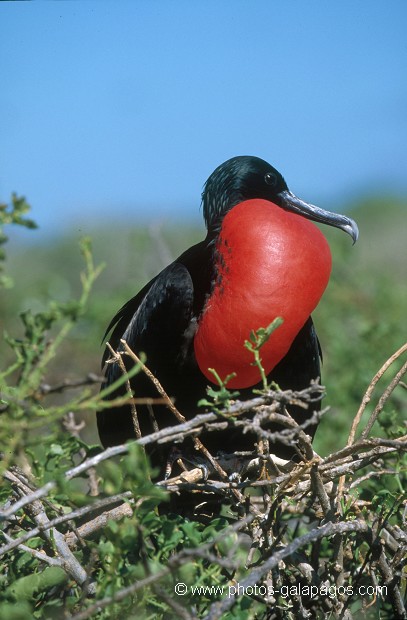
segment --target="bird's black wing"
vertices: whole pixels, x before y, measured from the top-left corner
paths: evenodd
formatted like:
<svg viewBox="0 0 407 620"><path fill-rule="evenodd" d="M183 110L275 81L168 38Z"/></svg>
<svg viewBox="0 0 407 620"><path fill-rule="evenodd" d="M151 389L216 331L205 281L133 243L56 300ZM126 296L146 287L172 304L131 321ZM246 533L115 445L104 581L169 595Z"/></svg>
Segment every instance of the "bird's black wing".
<svg viewBox="0 0 407 620"><path fill-rule="evenodd" d="M109 338L109 342L113 349L116 350L123 335L132 318L150 289L161 274L159 274L144 286L136 295L123 305L110 322L103 337L102 342L105 342L109 333L113 330ZM102 360L102 369L110 354L108 349L106 347Z"/></svg>
<svg viewBox="0 0 407 620"><path fill-rule="evenodd" d="M295 338L287 354L271 372L270 377L279 384L282 389L286 389L301 390L309 387L311 381L320 377L320 361L322 358L320 345L311 316L309 317L304 325Z"/></svg>
<svg viewBox="0 0 407 620"><path fill-rule="evenodd" d="M183 359L187 359L192 346L195 323L193 315L193 303L194 291L191 276L186 266L175 261L166 268L120 310L111 323L116 325L110 341L112 346L120 350L120 338L124 339L135 353L145 352L147 359L147 365L159 380L167 386L172 384L175 372L182 372ZM133 435L131 424L131 412L128 406L113 408L98 411L98 430L103 445L110 445L124 441ZM138 396L157 396L142 372L132 380L132 389L138 392ZM121 370L114 362L106 367L104 388L112 384L120 376ZM112 394L108 398L115 398L123 393L123 389Z"/></svg>
<svg viewBox="0 0 407 620"><path fill-rule="evenodd" d="M186 294L193 289L194 314L199 314L206 300L206 295L209 290L212 277L211 265L213 261L212 254L214 250L211 244L204 241L196 244L185 251L171 264L149 282L131 299L122 307L112 319L104 335L103 342L109 333L113 329L109 339L110 346L116 350L124 333L132 320L139 307L150 293L151 287L156 287L150 298L157 296L161 298L165 297L166 286L170 287L167 291L167 297L175 299L183 290ZM102 368L109 356L110 350L106 349L102 361ZM173 298L171 289L179 291ZM164 304L164 309L168 300Z"/></svg>
<svg viewBox="0 0 407 620"><path fill-rule="evenodd" d="M320 345L311 316L310 316L294 340L287 354L271 372L268 378L274 381L279 385L281 389L288 389L299 391L308 388L313 380L321 379L321 368L322 354ZM290 413L300 424L310 417L314 411L320 411L321 407L321 401L311 404L308 410L295 406L290 407ZM306 432L313 437L318 424L307 426Z"/></svg>

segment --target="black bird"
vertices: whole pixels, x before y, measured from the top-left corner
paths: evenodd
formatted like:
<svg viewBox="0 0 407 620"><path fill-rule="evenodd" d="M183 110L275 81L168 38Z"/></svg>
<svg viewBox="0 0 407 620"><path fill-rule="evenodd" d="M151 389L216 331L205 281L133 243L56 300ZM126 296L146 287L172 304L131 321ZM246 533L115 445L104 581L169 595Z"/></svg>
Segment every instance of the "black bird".
<svg viewBox="0 0 407 620"><path fill-rule="evenodd" d="M250 156L239 156L226 161L213 172L205 184L202 195L203 216L207 227L207 238L185 251L121 308L108 327L106 335L113 329L109 342L114 349L121 349L120 339L124 339L138 355L142 350L148 358L146 363L187 419L198 413L197 402L206 395L207 385L216 381L207 368L215 368L222 379L231 372L237 373L227 386L239 390L242 399L250 397L260 378L251 353L243 345L252 330L267 326L279 315L284 321L261 350L262 362L270 381L274 381L283 389L303 390L320 375L320 348L310 314L316 306L328 282L331 265L331 255L326 239L311 220L342 229L356 241L358 234L357 224L348 217L328 212L302 201L290 192L282 175L263 159ZM129 405L98 411L97 418L100 440L105 447L136 438ZM253 449L255 437L247 435L218 435L212 433L203 440L213 455L220 449L229 451ZM154 430L154 417L159 428L176 424L175 418L164 405L153 406L153 417L145 406L137 407L141 431L144 436ZM157 396L157 392L143 372L131 380L135 397ZM106 365L104 388L122 375L118 363ZM153 461L164 467L168 451L152 454ZM299 421L312 414L294 408L292 412ZM275 446L275 453L287 457L287 448ZM104 364L110 355L106 349L103 359ZM108 397L118 397L120 389ZM315 428L307 432L313 435Z"/></svg>

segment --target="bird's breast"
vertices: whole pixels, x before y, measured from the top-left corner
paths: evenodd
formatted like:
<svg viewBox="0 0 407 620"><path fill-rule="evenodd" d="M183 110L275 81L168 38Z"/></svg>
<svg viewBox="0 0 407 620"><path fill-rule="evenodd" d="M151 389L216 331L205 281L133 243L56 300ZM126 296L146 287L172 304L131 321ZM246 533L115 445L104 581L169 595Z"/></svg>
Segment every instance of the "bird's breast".
<svg viewBox="0 0 407 620"><path fill-rule="evenodd" d="M212 382L214 377L207 368L214 368L222 379L234 371L237 376L228 383L229 388L242 388L254 385L260 380L259 371L253 364L253 355L243 346L253 330L267 326L278 316L282 317L284 322L271 336L261 350L262 363L267 375L287 353L295 337L319 301L328 283L331 267L331 255L327 241L319 229L310 221L300 216L289 212L266 200L254 199L237 204L224 218L217 242L215 271L216 277L212 292L201 315L194 341L195 356L201 372Z"/></svg>

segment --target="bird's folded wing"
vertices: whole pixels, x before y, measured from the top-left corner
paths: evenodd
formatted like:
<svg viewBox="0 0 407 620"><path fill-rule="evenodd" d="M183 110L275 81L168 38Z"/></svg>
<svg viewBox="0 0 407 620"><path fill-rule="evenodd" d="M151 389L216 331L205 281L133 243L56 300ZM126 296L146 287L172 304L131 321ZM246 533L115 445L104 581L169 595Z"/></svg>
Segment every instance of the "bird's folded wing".
<svg viewBox="0 0 407 620"><path fill-rule="evenodd" d="M191 346L193 335L191 327L193 320L193 284L188 269L182 264L174 262L162 271L141 293L127 303L119 312L117 316L118 321L111 338L111 346L120 349L120 339L124 339L137 355L142 351L147 355L147 364L153 372L159 372L170 363L173 367L181 355L186 355L186 349ZM108 384L117 376L117 368L113 368L107 374Z"/></svg>

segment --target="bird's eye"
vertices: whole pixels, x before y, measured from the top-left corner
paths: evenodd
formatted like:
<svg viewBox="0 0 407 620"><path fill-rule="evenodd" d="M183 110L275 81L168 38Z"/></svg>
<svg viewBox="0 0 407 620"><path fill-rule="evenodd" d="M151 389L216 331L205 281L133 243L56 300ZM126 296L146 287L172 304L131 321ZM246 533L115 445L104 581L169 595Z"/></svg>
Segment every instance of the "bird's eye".
<svg viewBox="0 0 407 620"><path fill-rule="evenodd" d="M266 183L271 186L275 187L277 183L277 177L274 173L270 172L266 173L264 178Z"/></svg>

